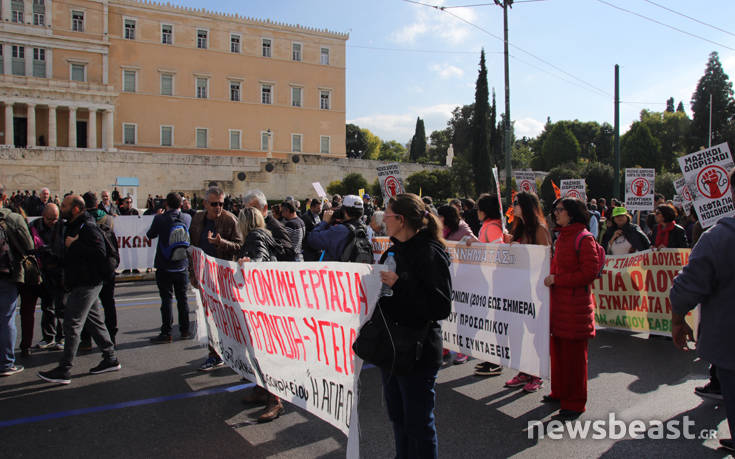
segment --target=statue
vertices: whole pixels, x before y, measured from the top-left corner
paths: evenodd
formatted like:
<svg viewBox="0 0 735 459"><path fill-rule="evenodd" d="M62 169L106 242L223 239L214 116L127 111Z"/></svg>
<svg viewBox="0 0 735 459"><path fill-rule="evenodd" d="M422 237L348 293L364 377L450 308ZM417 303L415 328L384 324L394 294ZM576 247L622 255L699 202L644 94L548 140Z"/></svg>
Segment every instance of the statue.
<svg viewBox="0 0 735 459"><path fill-rule="evenodd" d="M448 167L452 167L453 160L454 156L454 149L452 144L451 143L447 151L446 162L446 166Z"/></svg>

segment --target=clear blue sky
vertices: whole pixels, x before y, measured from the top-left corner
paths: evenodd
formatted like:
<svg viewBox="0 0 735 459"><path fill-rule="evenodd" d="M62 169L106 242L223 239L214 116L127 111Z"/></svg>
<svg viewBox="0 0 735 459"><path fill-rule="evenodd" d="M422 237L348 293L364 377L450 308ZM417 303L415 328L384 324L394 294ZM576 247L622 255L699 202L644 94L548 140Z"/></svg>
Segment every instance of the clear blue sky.
<svg viewBox="0 0 735 459"><path fill-rule="evenodd" d="M624 133L644 108L662 112L668 97L683 102L691 117L689 101L712 50L718 52L726 72L735 78L735 30L730 25L735 14L734 0L603 0L702 38L696 38L604 4L602 0L529 0L514 5L509 14L511 53L511 114L518 137L538 135L548 116L554 121L568 119L613 123L613 66L621 65L621 127ZM480 48L487 50L489 86L496 89L499 110L504 110L502 41L440 10L396 0L171 0L175 3L243 14L247 16L318 27L351 34L347 44L347 120L369 129L386 140L410 141L417 115L425 119L427 133L444 128L454 106L473 103ZM492 34L503 37L502 9L494 6L447 10ZM492 3L492 0L420 0L425 3L445 6ZM723 32L658 7L655 3L729 32Z"/></svg>

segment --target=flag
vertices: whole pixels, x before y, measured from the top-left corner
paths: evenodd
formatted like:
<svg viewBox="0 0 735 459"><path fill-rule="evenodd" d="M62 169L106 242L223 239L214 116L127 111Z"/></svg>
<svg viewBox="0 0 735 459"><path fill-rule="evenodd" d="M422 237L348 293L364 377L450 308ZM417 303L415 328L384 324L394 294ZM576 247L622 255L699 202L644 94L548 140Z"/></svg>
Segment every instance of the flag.
<svg viewBox="0 0 735 459"><path fill-rule="evenodd" d="M362 188L358 190L359 197L362 199L364 194L365 194L365 189Z"/></svg>
<svg viewBox="0 0 735 459"><path fill-rule="evenodd" d="M419 197L422 197L422 188L420 187L419 193Z"/></svg>
<svg viewBox="0 0 735 459"><path fill-rule="evenodd" d="M512 197L510 205L505 214L508 225L509 224L513 222L514 218L513 209L514 211L513 201L514 203L517 192L514 190L512 190Z"/></svg>
<svg viewBox="0 0 735 459"><path fill-rule="evenodd" d="M553 181L551 181L554 191L556 200L557 198L558 200L561 196L561 192L558 186Z"/></svg>

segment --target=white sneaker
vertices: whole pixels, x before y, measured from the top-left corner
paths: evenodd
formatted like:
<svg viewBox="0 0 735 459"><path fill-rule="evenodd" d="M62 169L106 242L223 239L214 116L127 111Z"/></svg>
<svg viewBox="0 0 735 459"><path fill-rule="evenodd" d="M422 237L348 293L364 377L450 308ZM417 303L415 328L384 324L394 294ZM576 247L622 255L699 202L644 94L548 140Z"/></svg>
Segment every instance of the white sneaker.
<svg viewBox="0 0 735 459"><path fill-rule="evenodd" d="M41 350L46 350L52 348L56 345L55 341L52 341L48 342L44 340L42 340L34 347Z"/></svg>

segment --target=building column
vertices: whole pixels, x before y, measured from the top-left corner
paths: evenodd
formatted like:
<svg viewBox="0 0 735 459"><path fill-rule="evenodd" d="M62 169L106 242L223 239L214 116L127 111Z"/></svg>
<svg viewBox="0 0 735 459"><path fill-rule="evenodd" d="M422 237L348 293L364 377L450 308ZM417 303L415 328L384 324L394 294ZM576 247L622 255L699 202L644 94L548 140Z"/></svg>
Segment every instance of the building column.
<svg viewBox="0 0 735 459"><path fill-rule="evenodd" d="M97 109L92 106L89 110L89 114L87 130L87 142L88 148L97 149L97 130L96 126L97 116Z"/></svg>
<svg viewBox="0 0 735 459"><path fill-rule="evenodd" d="M114 114L111 109L107 109L103 111L103 144L102 146L104 150L109 151L114 150Z"/></svg>
<svg viewBox="0 0 735 459"><path fill-rule="evenodd" d="M3 61L4 73L7 75L12 75L12 45L7 42L3 42ZM3 9L3 15L5 15L5 11ZM9 12L8 15L9 18Z"/></svg>
<svg viewBox="0 0 735 459"><path fill-rule="evenodd" d="M25 68L25 76L29 77L33 77L33 51L34 47L30 46L25 46L25 58L24 62Z"/></svg>
<svg viewBox="0 0 735 459"><path fill-rule="evenodd" d="M5 137L4 139L5 145L14 146L14 125L13 121L14 117L13 104L12 102L5 102Z"/></svg>
<svg viewBox="0 0 735 459"><path fill-rule="evenodd" d="M57 147L57 117L56 111L57 107L50 105L48 109L48 143L47 141L49 147Z"/></svg>
<svg viewBox="0 0 735 459"><path fill-rule="evenodd" d="M36 115L35 111L36 105L34 104L27 104L27 148L32 148L36 146Z"/></svg>
<svg viewBox="0 0 735 459"><path fill-rule="evenodd" d="M28 24L33 24L33 0L24 0L24 15L25 23Z"/></svg>
<svg viewBox="0 0 735 459"><path fill-rule="evenodd" d="M76 117L76 113L77 107L69 107L69 136L68 134L69 142L69 148L77 148L77 134Z"/></svg>
<svg viewBox="0 0 735 459"><path fill-rule="evenodd" d="M11 16L11 0L2 0L2 19L5 21L10 22Z"/></svg>
<svg viewBox="0 0 735 459"><path fill-rule="evenodd" d="M46 78L49 79L53 79L53 68L52 64L53 60L53 49L51 48L46 48Z"/></svg>

